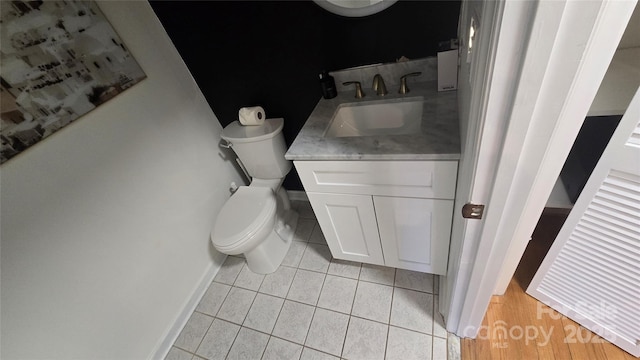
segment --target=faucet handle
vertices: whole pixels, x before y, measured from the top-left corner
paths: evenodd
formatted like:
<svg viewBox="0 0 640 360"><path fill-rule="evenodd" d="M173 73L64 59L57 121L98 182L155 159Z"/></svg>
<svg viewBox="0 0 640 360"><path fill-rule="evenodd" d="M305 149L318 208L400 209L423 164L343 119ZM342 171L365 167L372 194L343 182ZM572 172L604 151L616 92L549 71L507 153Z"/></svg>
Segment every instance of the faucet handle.
<svg viewBox="0 0 640 360"><path fill-rule="evenodd" d="M373 79L373 82L372 87L378 96L383 96L387 94L388 94L385 83L381 75L380 74L376 74Z"/></svg>
<svg viewBox="0 0 640 360"><path fill-rule="evenodd" d="M361 99L361 98L365 97L365 94L362 89L361 84L359 81L346 81L348 82L343 82L343 85L348 85L355 84L356 90L355 98Z"/></svg>
<svg viewBox="0 0 640 360"><path fill-rule="evenodd" d="M407 80L406 82L407 77L416 76L418 76L422 74L421 72L411 72L413 73L409 73L402 76L400 80L401 80L401 85L399 91L400 94L405 94L410 92L410 90L407 85Z"/></svg>

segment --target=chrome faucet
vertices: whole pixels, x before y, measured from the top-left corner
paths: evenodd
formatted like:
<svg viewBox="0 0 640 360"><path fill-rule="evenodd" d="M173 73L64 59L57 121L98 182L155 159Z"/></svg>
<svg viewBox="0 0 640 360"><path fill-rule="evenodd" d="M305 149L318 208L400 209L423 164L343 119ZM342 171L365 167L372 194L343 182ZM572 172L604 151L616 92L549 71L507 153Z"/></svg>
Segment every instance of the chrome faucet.
<svg viewBox="0 0 640 360"><path fill-rule="evenodd" d="M421 72L412 72L414 73L409 73L402 76L401 79L401 85L399 91L400 94L405 94L410 92L410 90L407 85L406 78L409 77L413 76L417 76L421 75Z"/></svg>
<svg viewBox="0 0 640 360"><path fill-rule="evenodd" d="M373 79L373 83L372 87L378 96L383 96L387 94L388 92L386 88L385 83L381 75L380 74L376 74Z"/></svg>
<svg viewBox="0 0 640 360"><path fill-rule="evenodd" d="M348 82L343 82L343 85L348 85L355 84L356 90L355 98L361 99L361 98L365 97L365 93L362 90L361 83L357 81L346 81Z"/></svg>

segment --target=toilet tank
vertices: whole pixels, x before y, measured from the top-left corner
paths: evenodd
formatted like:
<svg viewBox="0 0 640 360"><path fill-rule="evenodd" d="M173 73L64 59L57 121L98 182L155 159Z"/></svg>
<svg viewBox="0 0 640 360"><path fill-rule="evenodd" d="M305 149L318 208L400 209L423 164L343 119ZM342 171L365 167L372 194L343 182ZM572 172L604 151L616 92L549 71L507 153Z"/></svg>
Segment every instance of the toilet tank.
<svg viewBox="0 0 640 360"><path fill-rule="evenodd" d="M286 160L284 156L287 149L285 143L282 131L284 121L281 117L272 119L266 119L262 125L252 126L243 126L237 121L230 124L223 129L221 137L228 142L252 178L267 179L283 179L290 170L292 166L291 162Z"/></svg>

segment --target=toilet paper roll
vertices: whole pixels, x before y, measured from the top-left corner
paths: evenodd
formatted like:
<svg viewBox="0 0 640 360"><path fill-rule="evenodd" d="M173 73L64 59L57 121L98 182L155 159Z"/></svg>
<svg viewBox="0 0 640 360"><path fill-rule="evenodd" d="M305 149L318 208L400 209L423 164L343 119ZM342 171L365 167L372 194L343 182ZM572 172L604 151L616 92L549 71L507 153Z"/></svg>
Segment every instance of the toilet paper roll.
<svg viewBox="0 0 640 360"><path fill-rule="evenodd" d="M263 125L265 118L265 113L264 109L260 106L253 107L244 107L239 110L239 120L242 125Z"/></svg>

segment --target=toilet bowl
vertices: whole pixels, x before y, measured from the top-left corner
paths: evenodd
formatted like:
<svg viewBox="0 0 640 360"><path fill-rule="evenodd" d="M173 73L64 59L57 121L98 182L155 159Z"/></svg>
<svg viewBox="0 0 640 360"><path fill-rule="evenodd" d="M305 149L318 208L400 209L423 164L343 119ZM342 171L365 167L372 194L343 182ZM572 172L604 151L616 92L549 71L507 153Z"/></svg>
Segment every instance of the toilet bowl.
<svg viewBox="0 0 640 360"><path fill-rule="evenodd" d="M297 220L297 214L290 209L285 210L283 201L279 200L270 187L248 186L242 186L236 192L225 204L217 218L211 237L215 248L220 252L231 255L244 254L249 269L256 273L265 274L273 272L277 269L286 255L291 243Z"/></svg>
<svg viewBox="0 0 640 360"><path fill-rule="evenodd" d="M282 182L292 165L284 159L285 146L281 132L283 123L283 119L266 119L264 125L256 126L242 126L236 121L223 129L222 137L236 153L241 163L253 179L250 186L241 186L226 202L218 215L211 233L211 240L215 248L222 253L232 255L244 254L249 269L256 273L266 274L274 272L282 262L291 244L295 230L298 214L292 209L285 189L281 187Z"/></svg>
<svg viewBox="0 0 640 360"><path fill-rule="evenodd" d="M216 220L213 234L214 244L219 251L231 255L242 254L252 249L274 229L276 214L276 199L270 188L241 186L237 191L224 205Z"/></svg>

